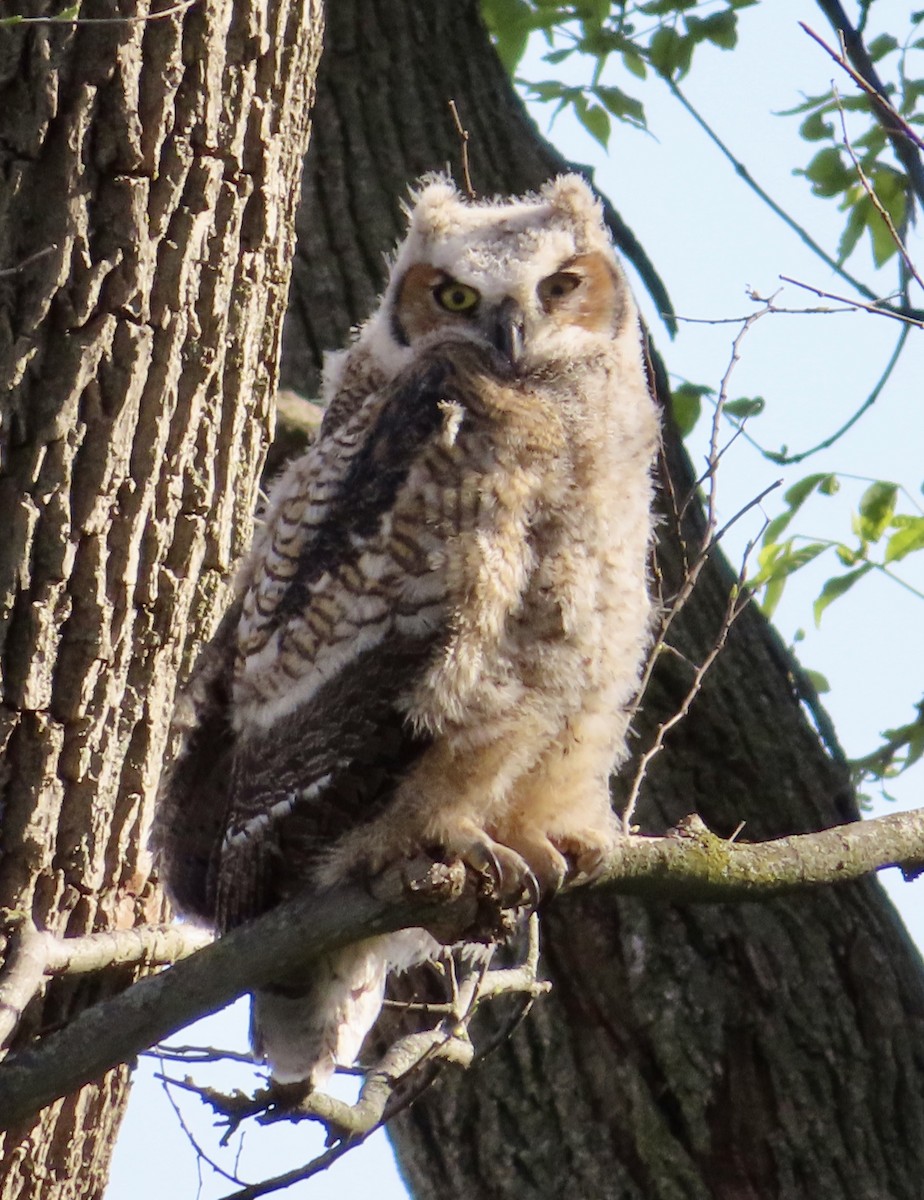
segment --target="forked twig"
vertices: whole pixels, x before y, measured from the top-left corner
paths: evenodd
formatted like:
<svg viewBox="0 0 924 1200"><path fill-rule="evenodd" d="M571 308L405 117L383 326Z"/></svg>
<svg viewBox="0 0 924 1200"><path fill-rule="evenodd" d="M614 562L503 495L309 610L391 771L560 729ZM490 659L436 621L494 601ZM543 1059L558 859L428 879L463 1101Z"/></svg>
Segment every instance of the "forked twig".
<svg viewBox="0 0 924 1200"><path fill-rule="evenodd" d="M527 946L522 961L515 967L490 969L490 955L460 956L449 953L445 972L450 995L448 1002L438 1005L407 1005L408 1011L427 1011L439 1017L433 1028L408 1034L397 1039L365 1076L358 1100L353 1105L321 1093L312 1093L290 1106L272 1085L249 1095L239 1091L229 1095L187 1079L160 1076L167 1085L191 1092L207 1102L228 1124L221 1143L225 1144L246 1118L254 1118L261 1124L308 1119L319 1121L327 1131L329 1146L322 1154L298 1169L255 1184L245 1184L224 1200L251 1200L315 1175L365 1139L415 1099L436 1076L421 1069L445 1061L467 1068L477 1054L468 1032L471 1020L480 1003L503 995L524 996L527 1004L517 1015L518 1022L535 997L548 991L550 985L538 979L539 949L539 921L534 913L529 920ZM175 1061L191 1061L195 1047L175 1047L167 1051ZM495 1048L497 1037L477 1052L479 1057ZM235 1183L241 1182L225 1171L220 1172ZM202 1152L203 1160L216 1165ZM213 1051L205 1057L218 1057Z"/></svg>
<svg viewBox="0 0 924 1200"><path fill-rule="evenodd" d="M691 561L686 557L685 542L681 532L681 543L684 548L684 573L681 585L662 612L655 638L646 660L635 696L629 707L630 723L637 713L659 657L668 647L667 636L672 625L688 601L710 556L718 543L731 526L780 484L777 480L746 505L719 529L718 524L718 468L722 457L744 429L744 420L726 444L720 447L721 420L727 402L731 377L739 360L742 341L757 320L773 310L771 297L761 309L742 318L740 328L732 343L730 358L720 384L713 416L705 470L680 506L673 505L679 527L698 487L708 480L708 492L705 510L705 527L697 550ZM656 734L657 749L642 756L622 817L623 832L631 833L631 823L647 764L659 750L665 734L678 720L672 720ZM696 671L704 673L716 658L713 652ZM661 585L661 575L656 571L659 589ZM723 645L727 629L722 636Z"/></svg>

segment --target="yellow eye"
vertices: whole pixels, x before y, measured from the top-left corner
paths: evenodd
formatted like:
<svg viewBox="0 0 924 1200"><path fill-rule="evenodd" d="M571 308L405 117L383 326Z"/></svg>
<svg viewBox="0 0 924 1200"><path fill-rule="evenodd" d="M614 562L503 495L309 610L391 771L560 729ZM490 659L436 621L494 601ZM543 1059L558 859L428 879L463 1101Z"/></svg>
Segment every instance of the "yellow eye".
<svg viewBox="0 0 924 1200"><path fill-rule="evenodd" d="M572 293L582 282L581 276L570 272L562 271L549 276L540 283L537 290L540 300L545 307Z"/></svg>
<svg viewBox="0 0 924 1200"><path fill-rule="evenodd" d="M440 285L434 289L434 295L437 301L443 308L452 313L468 313L473 311L479 303L480 295L478 291L464 284L451 280Z"/></svg>

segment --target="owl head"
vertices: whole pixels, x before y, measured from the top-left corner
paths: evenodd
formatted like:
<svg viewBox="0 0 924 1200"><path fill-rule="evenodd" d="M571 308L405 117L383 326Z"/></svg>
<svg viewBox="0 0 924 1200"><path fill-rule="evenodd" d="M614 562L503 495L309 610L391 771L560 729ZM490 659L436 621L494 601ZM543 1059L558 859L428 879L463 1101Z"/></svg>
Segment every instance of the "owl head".
<svg viewBox="0 0 924 1200"><path fill-rule="evenodd" d="M445 340L466 339L481 345L503 358L516 374L527 374L550 364L595 353L629 324L636 339L634 305L616 259L597 198L581 177L571 174L552 180L534 195L479 202L466 199L444 175L423 181L407 210L408 230L393 259L389 281L377 311L361 330L356 348L372 356L387 375L402 369L422 349Z"/></svg>

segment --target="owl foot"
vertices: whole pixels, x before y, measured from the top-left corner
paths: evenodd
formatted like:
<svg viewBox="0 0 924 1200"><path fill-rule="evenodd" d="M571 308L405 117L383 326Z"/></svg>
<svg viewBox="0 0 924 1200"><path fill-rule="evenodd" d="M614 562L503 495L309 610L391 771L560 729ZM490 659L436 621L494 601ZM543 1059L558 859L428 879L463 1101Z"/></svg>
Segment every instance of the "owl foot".
<svg viewBox="0 0 924 1200"><path fill-rule="evenodd" d="M503 909L534 908L540 896L540 888L529 863L516 849L492 836L473 820L459 819L430 828L428 842L439 858L448 863L459 862L475 881L479 894L496 903Z"/></svg>
<svg viewBox="0 0 924 1200"><path fill-rule="evenodd" d="M599 832L583 830L576 834L565 836L552 835L550 840L567 864L567 883L591 882L603 874L608 859L613 849L612 838Z"/></svg>
<svg viewBox="0 0 924 1200"><path fill-rule="evenodd" d="M571 873L569 861L552 840L538 829L519 826L514 830L502 830L500 835L507 846L526 862L538 886L539 898L546 899L555 894L569 877Z"/></svg>
<svg viewBox="0 0 924 1200"><path fill-rule="evenodd" d="M527 863L540 888L541 898L548 899L565 885L579 881L586 882L593 880L603 871L611 849L611 841L606 833L583 829L572 834L549 834L538 827L518 822L514 827L501 829L498 834L504 845L513 851Z"/></svg>
<svg viewBox="0 0 924 1200"><path fill-rule="evenodd" d="M535 908L541 896L540 884L529 863L516 851L491 839L487 834L481 834L463 850L457 851L459 859L464 865L487 881L489 894L504 907L511 908L526 907Z"/></svg>

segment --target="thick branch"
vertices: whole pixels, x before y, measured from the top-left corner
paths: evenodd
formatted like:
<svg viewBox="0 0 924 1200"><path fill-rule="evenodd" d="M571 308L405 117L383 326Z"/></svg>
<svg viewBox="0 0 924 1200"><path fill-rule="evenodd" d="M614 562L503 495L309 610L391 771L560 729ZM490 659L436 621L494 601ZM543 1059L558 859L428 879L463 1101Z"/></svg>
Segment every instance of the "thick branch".
<svg viewBox="0 0 924 1200"><path fill-rule="evenodd" d="M759 843L734 842L713 835L698 817L689 817L667 837L633 837L619 843L600 880L622 893L681 901L723 901L762 900L779 893L855 880L887 867L899 866L909 878L924 869L924 809Z"/></svg>
<svg viewBox="0 0 924 1200"><path fill-rule="evenodd" d="M119 996L82 1013L71 1025L9 1059L0 1069L0 1128L7 1128L201 1016L216 1011L242 993L300 972L318 955L375 934L413 926L435 927L448 940L471 928L478 906L457 872L438 867L427 880L410 886L395 877L373 896L358 887L296 899L228 935L157 976L144 978ZM924 809L756 844L728 841L711 834L697 817L688 817L681 827L664 837L628 837L619 843L599 881L622 893L669 901L722 901L755 900L802 888L855 880L888 866L900 866L908 876L924 869Z"/></svg>

